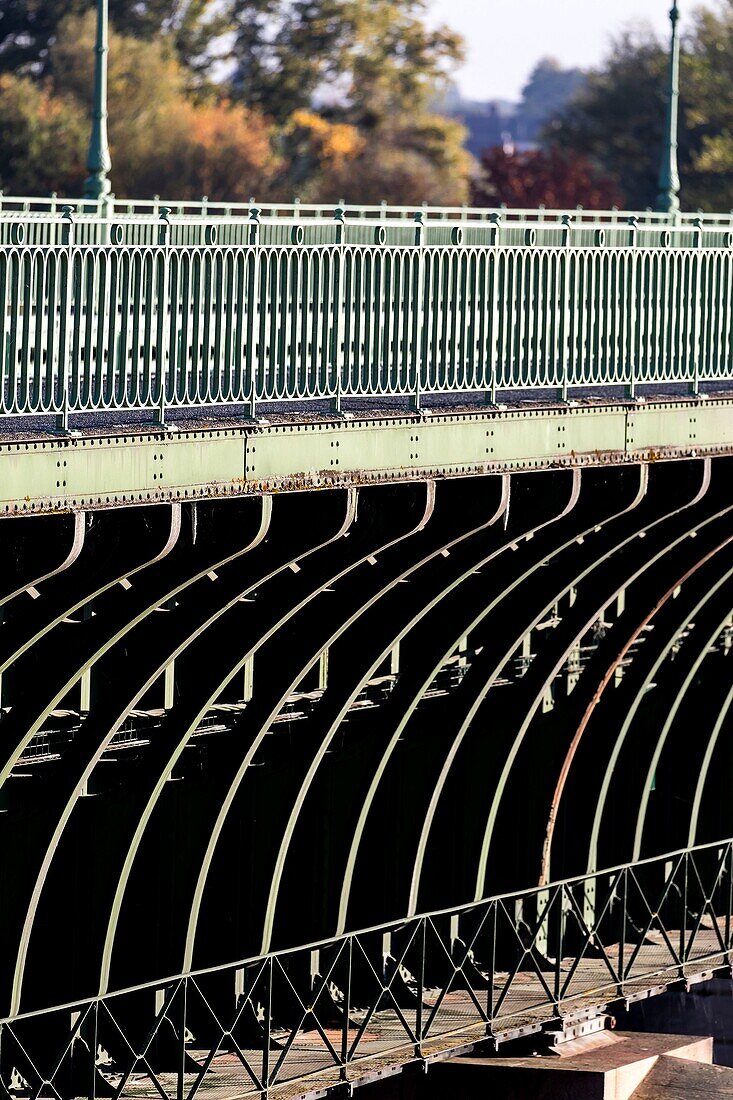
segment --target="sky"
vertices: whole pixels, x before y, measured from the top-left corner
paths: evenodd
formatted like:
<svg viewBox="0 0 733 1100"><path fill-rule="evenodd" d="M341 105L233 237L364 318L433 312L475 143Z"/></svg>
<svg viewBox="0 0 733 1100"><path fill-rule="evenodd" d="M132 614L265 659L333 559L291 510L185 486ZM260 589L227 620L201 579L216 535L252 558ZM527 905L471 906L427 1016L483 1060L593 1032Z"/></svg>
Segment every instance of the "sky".
<svg viewBox="0 0 733 1100"><path fill-rule="evenodd" d="M436 22L444 22L462 34L466 41L467 61L457 76L461 90L467 98L484 100L498 98L517 100L529 73L541 56L553 56L566 66L591 67L603 58L611 38L630 23L644 21L667 36L669 0L431 0L431 17ZM684 9L681 23L684 30Z"/></svg>

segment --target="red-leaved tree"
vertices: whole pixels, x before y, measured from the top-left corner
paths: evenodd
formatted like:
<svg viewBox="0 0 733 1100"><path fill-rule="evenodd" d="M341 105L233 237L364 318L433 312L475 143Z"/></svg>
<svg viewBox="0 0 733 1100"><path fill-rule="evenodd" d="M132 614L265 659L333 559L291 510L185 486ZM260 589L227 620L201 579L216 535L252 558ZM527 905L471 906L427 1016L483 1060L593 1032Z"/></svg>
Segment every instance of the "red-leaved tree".
<svg viewBox="0 0 733 1100"><path fill-rule="evenodd" d="M598 172L590 160L575 154L566 154L556 148L519 151L509 148L498 146L483 152L480 162L480 172L473 185L472 201L477 206L495 207L504 204L513 207L535 208L541 204L549 208L573 208L580 205L588 209L606 209L622 203L622 196L615 181Z"/></svg>

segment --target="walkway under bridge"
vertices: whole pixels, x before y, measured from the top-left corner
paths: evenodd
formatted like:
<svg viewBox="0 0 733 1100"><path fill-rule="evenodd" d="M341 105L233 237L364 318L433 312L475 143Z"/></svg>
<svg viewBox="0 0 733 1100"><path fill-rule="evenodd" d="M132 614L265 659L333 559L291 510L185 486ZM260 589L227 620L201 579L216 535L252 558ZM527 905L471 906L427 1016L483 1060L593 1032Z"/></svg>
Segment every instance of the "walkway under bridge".
<svg viewBox="0 0 733 1100"><path fill-rule="evenodd" d="M3 894L0 923L0 1082L12 1096L183 1096L320 1093L530 1031L579 1026L611 1005L730 971L733 853L730 789L733 620L731 241L706 241L704 218L685 238L641 241L426 243L420 232L406 243L174 241L169 214L154 242L126 240L107 217L93 243L72 238L87 211L67 215L57 238L20 241L24 212L7 214L9 243L0 246L4 413L0 441L0 824Z"/></svg>

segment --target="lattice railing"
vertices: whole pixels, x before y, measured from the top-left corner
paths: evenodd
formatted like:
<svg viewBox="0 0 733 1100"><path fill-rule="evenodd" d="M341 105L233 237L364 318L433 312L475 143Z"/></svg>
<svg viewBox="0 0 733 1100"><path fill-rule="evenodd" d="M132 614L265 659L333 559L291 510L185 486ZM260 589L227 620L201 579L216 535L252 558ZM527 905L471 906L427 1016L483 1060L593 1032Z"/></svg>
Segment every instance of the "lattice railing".
<svg viewBox="0 0 733 1100"><path fill-rule="evenodd" d="M30 1097L115 1096L189 1098L218 1089L218 1095L262 1094L297 1083L300 1092L361 1078L372 1071L437 1057L488 1039L497 1040L630 998L730 967L733 875L733 841L725 841L440 913L425 915L259 958L171 978L44 1012L27 1013L0 1025L0 1077L5 1088Z"/></svg>

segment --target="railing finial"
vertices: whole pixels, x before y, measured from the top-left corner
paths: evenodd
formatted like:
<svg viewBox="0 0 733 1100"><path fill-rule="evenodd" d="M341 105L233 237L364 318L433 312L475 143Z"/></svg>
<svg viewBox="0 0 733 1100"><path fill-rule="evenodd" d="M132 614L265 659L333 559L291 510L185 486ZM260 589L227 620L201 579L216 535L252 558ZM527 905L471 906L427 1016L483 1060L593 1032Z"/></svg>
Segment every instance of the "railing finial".
<svg viewBox="0 0 733 1100"><path fill-rule="evenodd" d="M665 131L665 140L659 172L657 206L659 211L675 216L680 210L679 192L680 188L677 154L678 145L679 93L680 48L678 1L674 0L670 13L671 31L671 41L668 74L667 105Z"/></svg>
<svg viewBox="0 0 733 1100"><path fill-rule="evenodd" d="M108 0L97 0L97 18L95 52L95 67L91 133L87 161L87 168L90 173L84 184L84 198L97 201L103 200L110 194L111 184L108 176L111 166L107 129L107 82L109 39L109 25Z"/></svg>

